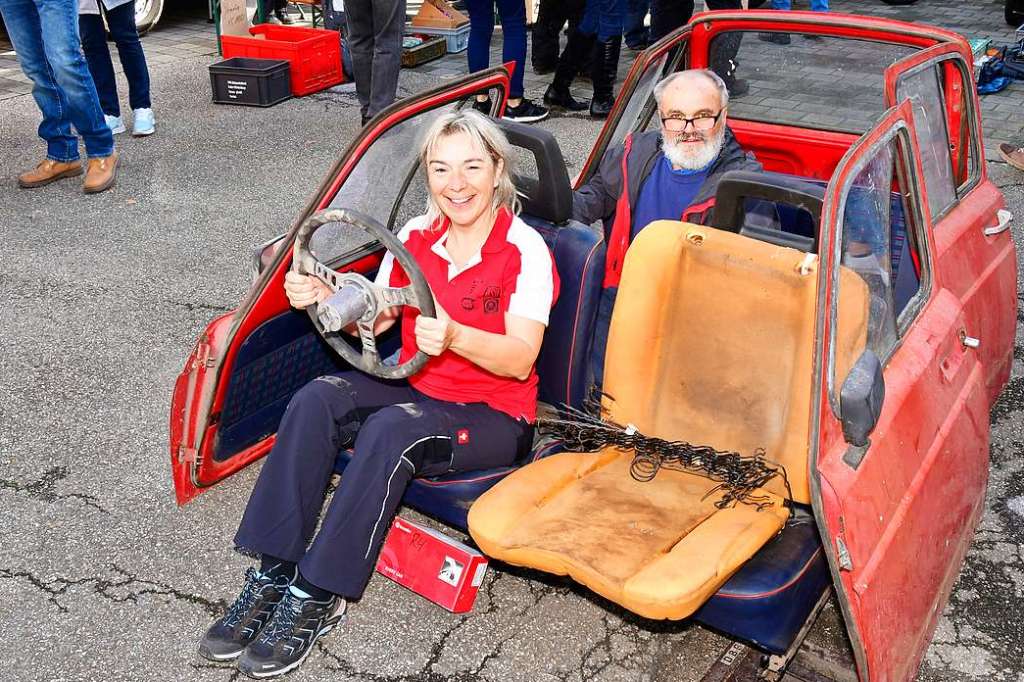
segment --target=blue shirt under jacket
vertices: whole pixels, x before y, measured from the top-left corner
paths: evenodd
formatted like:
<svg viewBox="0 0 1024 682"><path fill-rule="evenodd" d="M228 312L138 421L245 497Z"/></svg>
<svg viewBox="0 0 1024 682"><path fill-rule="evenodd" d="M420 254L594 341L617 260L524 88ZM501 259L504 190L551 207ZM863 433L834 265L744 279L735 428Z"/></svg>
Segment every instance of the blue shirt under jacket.
<svg viewBox="0 0 1024 682"><path fill-rule="evenodd" d="M663 153L659 153L659 157L647 179L642 186L633 215L633 222L631 227L630 242L634 239L639 231L652 222L659 220L679 220L684 212L690 205L708 176L708 167L697 170L675 170Z"/></svg>

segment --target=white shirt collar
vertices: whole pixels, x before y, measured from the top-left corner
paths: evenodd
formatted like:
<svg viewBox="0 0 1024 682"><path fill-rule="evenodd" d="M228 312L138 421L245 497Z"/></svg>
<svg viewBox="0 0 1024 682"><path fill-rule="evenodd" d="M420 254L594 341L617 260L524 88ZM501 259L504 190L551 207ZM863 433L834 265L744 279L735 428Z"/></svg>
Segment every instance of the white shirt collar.
<svg viewBox="0 0 1024 682"><path fill-rule="evenodd" d="M448 281L450 282L455 277L465 271L482 262L482 245L464 265L460 267L456 265L446 247L446 242L450 232L450 228L437 240L431 245L431 251L443 259L448 263Z"/></svg>

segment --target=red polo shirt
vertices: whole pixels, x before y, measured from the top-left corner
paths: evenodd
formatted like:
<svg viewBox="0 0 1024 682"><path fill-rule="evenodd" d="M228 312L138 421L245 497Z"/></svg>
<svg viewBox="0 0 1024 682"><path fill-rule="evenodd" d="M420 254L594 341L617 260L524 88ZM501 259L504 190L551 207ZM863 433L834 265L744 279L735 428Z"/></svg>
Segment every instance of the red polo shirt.
<svg viewBox="0 0 1024 682"><path fill-rule="evenodd" d="M504 209L499 212L490 234L480 250L460 269L453 262L445 246L448 234L448 220L430 227L425 216L414 218L397 235L419 265L436 299L455 322L489 332L504 335L506 313L548 324L550 310L557 295L558 281L551 254L541 236L509 211ZM525 380L498 376L449 350L430 359L422 370L408 379L411 385L426 395L441 400L465 403L482 402L513 417L533 421L535 417L538 379L534 367ZM411 280L389 252L383 260L376 279L378 284L396 287L407 286ZM415 337L415 322L420 311L408 307L402 314L402 346L400 361L407 361L418 349Z"/></svg>

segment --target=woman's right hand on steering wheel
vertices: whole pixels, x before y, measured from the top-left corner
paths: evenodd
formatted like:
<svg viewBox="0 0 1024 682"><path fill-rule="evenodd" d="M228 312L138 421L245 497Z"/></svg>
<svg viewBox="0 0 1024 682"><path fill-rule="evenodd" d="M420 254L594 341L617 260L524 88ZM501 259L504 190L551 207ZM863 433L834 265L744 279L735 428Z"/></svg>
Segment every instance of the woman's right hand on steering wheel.
<svg viewBox="0 0 1024 682"><path fill-rule="evenodd" d="M300 274L290 270L285 276L284 289L291 306L300 310L324 300L330 296L333 290L315 276Z"/></svg>

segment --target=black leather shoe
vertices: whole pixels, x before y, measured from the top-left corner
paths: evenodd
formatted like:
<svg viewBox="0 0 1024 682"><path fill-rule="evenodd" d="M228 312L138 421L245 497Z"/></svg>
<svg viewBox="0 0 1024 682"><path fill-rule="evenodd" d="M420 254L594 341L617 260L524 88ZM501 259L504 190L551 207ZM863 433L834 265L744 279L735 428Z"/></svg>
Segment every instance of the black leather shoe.
<svg viewBox="0 0 1024 682"><path fill-rule="evenodd" d="M749 83L746 79L740 79L736 78L727 82L727 87L730 97L737 98L742 96L748 93L750 88Z"/></svg>
<svg viewBox="0 0 1024 682"><path fill-rule="evenodd" d="M595 96L590 103L590 113L591 117L599 119L607 118L614 104L614 98L610 97L605 97L599 98Z"/></svg>
<svg viewBox="0 0 1024 682"><path fill-rule="evenodd" d="M294 23L293 19L289 15L286 10L279 9L274 11L274 16L284 25L290 25Z"/></svg>
<svg viewBox="0 0 1024 682"><path fill-rule="evenodd" d="M568 89L557 89L553 83L548 87L543 96L543 100L547 105L569 111L585 111L588 107L590 103L578 101L573 97Z"/></svg>

